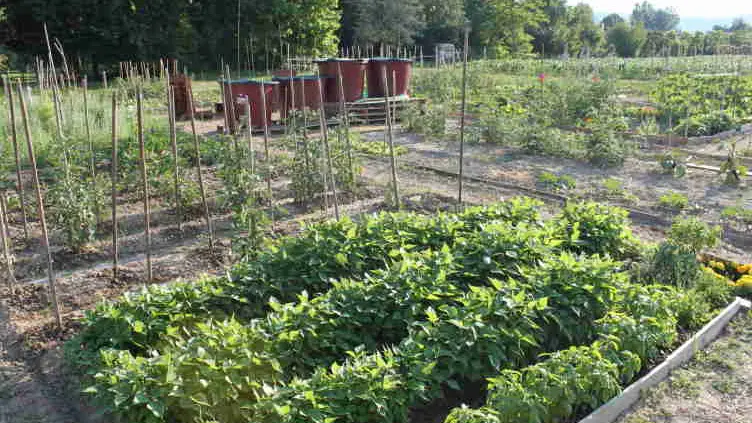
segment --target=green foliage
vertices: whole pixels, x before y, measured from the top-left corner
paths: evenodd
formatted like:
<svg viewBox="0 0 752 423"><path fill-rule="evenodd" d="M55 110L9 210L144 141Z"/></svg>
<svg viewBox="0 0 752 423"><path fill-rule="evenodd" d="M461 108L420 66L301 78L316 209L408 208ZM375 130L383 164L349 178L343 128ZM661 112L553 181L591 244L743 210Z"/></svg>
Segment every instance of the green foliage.
<svg viewBox="0 0 752 423"><path fill-rule="evenodd" d="M629 228L628 214L625 210L592 202L576 203L571 202L566 205L562 213L555 223L557 233L564 241L564 247L577 253L609 255L617 260L636 255L637 242Z"/></svg>
<svg viewBox="0 0 752 423"><path fill-rule="evenodd" d="M675 211L680 211L688 207L689 203L687 196L681 193L673 191L663 195L659 199L659 204L663 207Z"/></svg>
<svg viewBox="0 0 752 423"><path fill-rule="evenodd" d="M62 231L66 240L66 246L75 252L79 252L87 245L94 240L97 228L96 204L104 204L104 192L103 185L98 183L92 184L89 180L83 179L66 177L51 188L46 194L47 202L50 209L50 219L53 227Z"/></svg>
<svg viewBox="0 0 752 423"><path fill-rule="evenodd" d="M618 55L624 57L633 57L638 55L647 38L647 33L643 25L639 24L632 26L624 22L617 22L607 33L607 41L615 50Z"/></svg>
<svg viewBox="0 0 752 423"><path fill-rule="evenodd" d="M439 104L433 105L426 106L416 105L409 105L402 114L402 124L408 130L422 135L440 137L446 134L446 124L448 116L448 109L443 105Z"/></svg>
<svg viewBox="0 0 752 423"><path fill-rule="evenodd" d="M713 248L720 242L722 231L721 226L711 226L697 218L692 217L688 218L678 219L674 221L667 237L668 242L681 247L688 251L696 254L707 248Z"/></svg>
<svg viewBox="0 0 752 423"><path fill-rule="evenodd" d="M538 183L553 191L570 190L576 188L576 182L574 178L570 175L564 175L558 176L550 172L544 171L538 175Z"/></svg>
<svg viewBox="0 0 752 423"><path fill-rule="evenodd" d="M724 219L735 220L748 224L752 223L752 209L745 208L740 206L729 206L722 209L721 215Z"/></svg>
<svg viewBox="0 0 752 423"><path fill-rule="evenodd" d="M657 248L650 259L649 279L654 283L664 284L682 287L690 287L694 285L700 275L700 267L697 261L696 254L672 243L662 243Z"/></svg>

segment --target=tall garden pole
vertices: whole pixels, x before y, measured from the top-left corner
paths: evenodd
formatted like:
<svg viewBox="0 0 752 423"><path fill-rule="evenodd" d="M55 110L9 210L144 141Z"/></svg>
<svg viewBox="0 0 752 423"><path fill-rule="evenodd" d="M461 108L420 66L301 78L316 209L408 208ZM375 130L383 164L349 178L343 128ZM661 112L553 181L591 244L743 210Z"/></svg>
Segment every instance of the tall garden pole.
<svg viewBox="0 0 752 423"><path fill-rule="evenodd" d="M344 86L340 62L337 62L337 75L339 91L340 112L342 113L342 122L344 125L344 135L346 138L346 142L348 169L349 175L348 173L349 181L352 183L351 190L355 187L355 172L353 167L352 146L349 131L350 127L349 116L346 104L346 101L344 93Z"/></svg>
<svg viewBox="0 0 752 423"><path fill-rule="evenodd" d="M118 133L117 124L117 98L115 93L112 94L112 113L111 126L112 130L111 139L112 148L111 183L111 188L112 236L113 281L117 283L118 277L118 258L119 254L118 239L117 195L118 173L118 141L117 137Z"/></svg>
<svg viewBox="0 0 752 423"><path fill-rule="evenodd" d="M266 167L265 178L267 185L267 192L269 199L269 204L273 209L273 202L271 182L271 161L269 147L269 132L267 116L266 89L263 80L260 85L261 93L261 106L263 127L264 149L264 158Z"/></svg>
<svg viewBox="0 0 752 423"><path fill-rule="evenodd" d="M462 76L461 103L460 128L460 142L459 161L458 184L458 207L461 207L463 199L462 197L463 191L464 165L464 148L466 113L467 74L469 37L470 26L466 24L464 35L463 69Z"/></svg>
<svg viewBox="0 0 752 423"><path fill-rule="evenodd" d="M58 329L62 329L62 320L56 292L55 278L52 255L49 243L49 236L46 222L44 206L36 159L35 157L28 114L25 101L22 90L22 86L19 80L18 85L18 90L22 116L29 157L31 164L36 192L38 212L41 225L42 241L46 251L48 268L48 281L53 311Z"/></svg>
<svg viewBox="0 0 752 423"><path fill-rule="evenodd" d="M11 81L3 78L8 101L9 113L9 126L11 130L11 138L13 146L15 159L16 179L17 184L16 189L19 197L21 212L23 222L24 238L28 243L29 239L28 220L26 210L26 204L23 181L21 173L21 156L17 136L15 120L15 110L14 105L12 84Z"/></svg>
<svg viewBox="0 0 752 423"><path fill-rule="evenodd" d="M10 241L11 239L7 217L6 195L4 191L0 191L0 242L2 242L2 248L8 276L8 286L11 294L13 293L16 280L14 274L12 257L10 251Z"/></svg>
<svg viewBox="0 0 752 423"><path fill-rule="evenodd" d="M322 140L324 145L327 162L328 171L331 182L335 214L335 218L339 220L339 213L336 183L334 176L333 164L328 140L328 128L326 124L326 118L324 108L322 83L319 78L317 82L319 94L319 104L320 124ZM325 191L324 195L326 196L329 194Z"/></svg>
<svg viewBox="0 0 752 423"><path fill-rule="evenodd" d="M180 187L180 174L178 148L177 144L176 123L175 103L174 96L174 88L170 85L168 85L168 118L170 139L173 159L173 168L174 176L173 180L174 186L174 193L178 226L179 231L182 233L182 225L183 217L181 204Z"/></svg>
<svg viewBox="0 0 752 423"><path fill-rule="evenodd" d="M389 85L387 76L386 65L382 69L382 81L385 91L386 128L390 154L390 161L392 177L393 198L395 206L398 210L400 207L400 200L398 186L396 163L396 157L394 148L392 123L391 116L391 106L389 96Z"/></svg>
<svg viewBox="0 0 752 423"><path fill-rule="evenodd" d="M247 133L246 131L249 152L250 158L250 163L251 173L255 175L255 151L253 137L253 131L250 99L247 100L245 106L245 111L247 126Z"/></svg>
<svg viewBox="0 0 752 423"><path fill-rule="evenodd" d="M150 218L149 189L146 159L146 153L143 126L143 94L140 85L137 94L137 115L138 135L140 154L140 161L143 195L143 206L145 230L145 243L146 265L147 281L149 284L153 280L152 265L152 244L150 226Z"/></svg>
<svg viewBox="0 0 752 423"><path fill-rule="evenodd" d="M193 136L195 156L197 167L197 174L200 192L209 238L209 242L211 250L214 251L214 236L210 211L206 197L205 190L201 168L201 162L199 138L197 132L195 122L195 117L193 107L189 107L189 111ZM188 97L189 105L193 105L193 99L192 88L188 88Z"/></svg>
<svg viewBox="0 0 752 423"><path fill-rule="evenodd" d="M93 142L91 135L90 124L88 101L88 81L85 75L82 81L83 89L84 110L85 130L89 151L89 159L90 175L92 179L91 184L93 193L96 192L96 165L95 152ZM94 194L94 202L96 219L99 223L101 211L98 196Z"/></svg>

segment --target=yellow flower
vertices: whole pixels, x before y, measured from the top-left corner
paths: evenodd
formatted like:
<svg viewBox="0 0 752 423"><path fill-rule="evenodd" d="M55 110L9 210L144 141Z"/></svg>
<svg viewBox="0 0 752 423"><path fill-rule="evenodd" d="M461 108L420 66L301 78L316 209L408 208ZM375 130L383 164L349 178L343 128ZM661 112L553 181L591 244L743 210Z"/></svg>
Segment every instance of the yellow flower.
<svg viewBox="0 0 752 423"><path fill-rule="evenodd" d="M739 265L736 270L738 271L736 272L742 275L750 273L750 270L752 270L752 264L747 264L745 265Z"/></svg>
<svg viewBox="0 0 752 423"><path fill-rule="evenodd" d="M723 271L725 270L725 265L723 262L711 260L708 263L711 268Z"/></svg>
<svg viewBox="0 0 752 423"><path fill-rule="evenodd" d="M737 281L735 285L740 295L748 295L746 296L752 295L752 275L745 275Z"/></svg>

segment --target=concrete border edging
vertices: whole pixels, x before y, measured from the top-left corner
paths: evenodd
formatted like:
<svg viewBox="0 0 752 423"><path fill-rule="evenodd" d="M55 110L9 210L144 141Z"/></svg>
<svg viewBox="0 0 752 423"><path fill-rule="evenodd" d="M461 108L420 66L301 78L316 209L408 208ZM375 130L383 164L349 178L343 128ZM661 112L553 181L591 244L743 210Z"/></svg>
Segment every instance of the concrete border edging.
<svg viewBox="0 0 752 423"><path fill-rule="evenodd" d="M749 301L738 297L709 323L676 350L665 360L646 375L626 388L618 395L583 419L578 423L612 423L640 399L642 392L656 385L668 377L671 371L692 359L695 354L715 340L734 317L743 309L750 309L752 305Z"/></svg>

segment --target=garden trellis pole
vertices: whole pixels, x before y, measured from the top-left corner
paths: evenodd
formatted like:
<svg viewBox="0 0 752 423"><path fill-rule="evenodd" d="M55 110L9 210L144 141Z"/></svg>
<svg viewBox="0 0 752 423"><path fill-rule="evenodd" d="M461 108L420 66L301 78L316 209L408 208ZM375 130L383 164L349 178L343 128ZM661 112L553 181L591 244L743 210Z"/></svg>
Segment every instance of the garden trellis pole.
<svg viewBox="0 0 752 423"><path fill-rule="evenodd" d="M340 62L337 62L337 73L340 108L340 113L342 113L342 122L344 125L344 134L346 143L349 181L352 185L349 187L352 191L355 186L355 172L353 166L352 146L349 131L350 127L349 116L346 104L346 101L344 93L344 86Z"/></svg>
<svg viewBox="0 0 752 423"><path fill-rule="evenodd" d="M13 294L16 281L14 274L13 263L13 259L10 250L11 246L10 245L11 238L7 216L8 211L5 191L0 191L0 242L2 242L2 248L8 276L8 285L10 293Z"/></svg>
<svg viewBox="0 0 752 423"><path fill-rule="evenodd" d="M245 111L247 126L247 130L246 134L248 143L249 154L250 158L250 165L251 173L255 175L255 153L253 135L252 119L251 112L251 108L250 99L247 99L245 106Z"/></svg>
<svg viewBox="0 0 752 423"><path fill-rule="evenodd" d="M192 88L188 87L188 97L189 111L194 144L195 159L197 168L197 174L200 192L209 238L210 249L214 252L215 247L211 216L206 196L201 167L201 158L199 137L198 136L195 123L195 114L193 108L193 97Z"/></svg>
<svg viewBox="0 0 752 423"><path fill-rule="evenodd" d="M89 166L90 175L92 179L91 183L92 191L94 195L94 204L97 224L100 222L100 216L101 212L98 195L96 195L96 163L95 152L93 142L91 135L88 101L88 80L85 75L82 81L83 89L84 117L85 125L85 131L89 152Z"/></svg>
<svg viewBox="0 0 752 423"><path fill-rule="evenodd" d="M382 66L382 82L385 88L385 101L386 121L385 125L390 153L390 162L392 178L392 185L394 205L398 210L400 207L400 200L398 186L396 163L396 157L394 147L392 122L391 117L391 108L389 96L390 93L388 80L386 66Z"/></svg>
<svg viewBox="0 0 752 423"><path fill-rule="evenodd" d="M325 150L328 171L331 184L334 206L335 218L339 220L339 211L337 194L336 183L334 175L333 164L328 139L328 128L326 122L326 118L323 99L323 90L321 80L317 79L318 90L319 94L319 105L320 123L322 140ZM328 195L325 188L325 197Z"/></svg>
<svg viewBox="0 0 752 423"><path fill-rule="evenodd" d="M146 152L143 125L143 97L142 88L139 86L137 93L137 124L140 155L140 162L142 182L143 204L145 231L145 244L146 264L147 282L151 283L153 279L152 266L152 247L150 225L150 219L149 188L146 158Z"/></svg>
<svg viewBox="0 0 752 423"><path fill-rule="evenodd" d="M117 114L118 110L117 105L117 98L115 93L112 94L111 141L112 148L111 167L111 192L112 232L112 249L113 271L113 282L117 282L118 278L118 257L119 253L118 240L117 194L118 174L118 143Z"/></svg>
<svg viewBox="0 0 752 423"><path fill-rule="evenodd" d="M18 138L16 128L15 110L13 96L12 84L10 80L3 78L8 101L9 125L11 132L11 139L13 146L15 159L16 181L16 189L19 199L23 224L24 238L27 243L29 240L28 219L26 211L26 202L23 181L21 173L21 154L18 143Z"/></svg>
<svg viewBox="0 0 752 423"><path fill-rule="evenodd" d="M31 164L36 193L39 218L41 225L42 239L43 245L46 251L48 268L48 282L50 293L51 304L58 329L62 329L62 320L57 297L52 255L50 246L42 193L34 150L28 113L23 92L22 84L18 80L18 91L22 117L29 158Z"/></svg>
<svg viewBox="0 0 752 423"><path fill-rule="evenodd" d="M462 76L461 99L460 132L459 166L458 179L458 207L462 207L463 182L464 160L464 148L466 115L467 75L469 40L469 27L466 25L464 33L463 69Z"/></svg>
<svg viewBox="0 0 752 423"><path fill-rule="evenodd" d="M267 118L267 113L266 90L263 80L260 85L261 93L261 101L263 129L264 151L264 159L266 167L264 176L267 184L267 194L269 198L269 206L273 209L273 200L271 182L271 161L269 147L269 130ZM272 214L273 217L273 210Z"/></svg>
<svg viewBox="0 0 752 423"><path fill-rule="evenodd" d="M176 126L176 117L174 93L174 87L170 84L168 75L168 88L167 92L168 108L168 115L169 131L173 160L173 167L174 177L173 179L175 203L178 227L178 229L182 234L182 224L183 218L180 191L180 173Z"/></svg>

